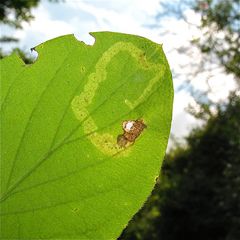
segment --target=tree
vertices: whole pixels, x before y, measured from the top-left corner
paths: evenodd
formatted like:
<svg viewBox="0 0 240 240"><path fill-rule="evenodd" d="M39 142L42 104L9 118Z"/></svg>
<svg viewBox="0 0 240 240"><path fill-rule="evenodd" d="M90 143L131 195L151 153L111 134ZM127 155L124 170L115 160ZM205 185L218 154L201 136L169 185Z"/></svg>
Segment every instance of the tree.
<svg viewBox="0 0 240 240"><path fill-rule="evenodd" d="M225 69L227 73L233 73L240 85L240 76L240 11L239 0L221 0L217 1L211 0L201 0L196 3L193 7L193 9L201 14L201 25L200 27L203 33L204 33L202 39L196 39L195 42L200 49L208 58L208 59L216 57L219 62Z"/></svg>
<svg viewBox="0 0 240 240"><path fill-rule="evenodd" d="M226 73L234 76L238 90L240 86L240 21L239 0L220 0L216 1L212 0L199 0L195 2L191 2L191 8L195 10L196 12L201 14L201 23L199 27L202 33L202 37L192 40L192 44L198 47L202 54L202 60L199 67L200 71L211 71L216 65L224 68ZM209 99L201 99L202 94L207 95L211 89L209 88L208 92L202 93L199 94L199 91L195 91L194 95L197 106L197 108L189 104L188 112L199 119L205 120L212 116L214 112L210 109L214 109L218 105ZM188 1L186 5L190 5Z"/></svg>
<svg viewBox="0 0 240 240"><path fill-rule="evenodd" d="M185 60L188 56L189 61L185 64L178 63L181 69L180 73L173 70L175 79L181 79L182 83L178 90L186 90L191 93L195 101L189 108L191 114L198 118L207 120L216 109L216 103L209 97L212 92L212 85L214 85L214 81L218 81L215 76L220 73L231 74L235 80L238 89L240 86L240 21L239 0L199 0L195 1L191 0L176 0L169 2L160 2L161 7L159 12L156 17L156 24L152 26L158 29L164 26L161 23L164 18L174 18L185 21L189 28L189 31L194 31L198 33L182 46L175 49ZM199 23L193 22L190 16L188 17L189 10L195 11L201 18ZM194 83L200 79L204 79L206 90L199 90ZM174 32L174 29L169 29L168 32Z"/></svg>
<svg viewBox="0 0 240 240"><path fill-rule="evenodd" d="M22 26L22 22L28 22L34 18L31 12L31 9L37 6L39 2L39 0L27 0L29 1L23 0L2 0L0 4L0 22L11 27L17 28L21 28ZM17 41L17 39L9 36L3 36L0 38L0 42L4 42Z"/></svg>
<svg viewBox="0 0 240 240"><path fill-rule="evenodd" d="M31 11L32 11L33 8L37 7L40 2L40 0L2 0L0 4L0 23L11 28L17 29L21 29L22 27L22 23L25 22L30 22L34 17ZM0 60L4 57L13 53L18 53L19 55L26 64L32 63L34 60L32 56L28 53L21 49L17 47L15 47L9 52L5 52L1 47L0 50ZM2 35L0 38L0 43L18 42L18 39L14 37L7 35ZM48 0L51 2L56 2L59 0Z"/></svg>
<svg viewBox="0 0 240 240"><path fill-rule="evenodd" d="M240 131L240 100L239 96L234 95L230 99L229 106L219 108L218 115L209 120L206 126L202 129L195 130L188 138L188 150L183 149L174 156L170 156L165 168L169 181L175 183L175 187L168 189L162 193L164 196L160 206L161 217L154 223L160 226L159 235L163 239L227 239L232 240L239 239L240 219L240 181L239 177L240 165L239 152L240 154L240 143L239 139Z"/></svg>

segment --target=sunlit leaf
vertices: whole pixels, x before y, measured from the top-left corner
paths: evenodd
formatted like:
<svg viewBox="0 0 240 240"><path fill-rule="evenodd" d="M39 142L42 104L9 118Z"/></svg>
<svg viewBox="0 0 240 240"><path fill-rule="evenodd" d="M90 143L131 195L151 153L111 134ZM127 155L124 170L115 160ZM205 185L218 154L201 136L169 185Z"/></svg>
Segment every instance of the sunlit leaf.
<svg viewBox="0 0 240 240"><path fill-rule="evenodd" d="M149 195L155 183L166 148L171 122L173 93L170 69L161 46L146 39L137 36L107 32L91 33L95 38L94 46L90 46L76 40L72 34L45 42L35 48L39 55L37 61L30 65L25 65L15 54L1 61L1 223L1 238L9 239L113 239L118 237L133 215L137 212ZM125 134L122 127L123 121L131 121L143 124L133 141L128 140L123 144L116 141Z"/></svg>

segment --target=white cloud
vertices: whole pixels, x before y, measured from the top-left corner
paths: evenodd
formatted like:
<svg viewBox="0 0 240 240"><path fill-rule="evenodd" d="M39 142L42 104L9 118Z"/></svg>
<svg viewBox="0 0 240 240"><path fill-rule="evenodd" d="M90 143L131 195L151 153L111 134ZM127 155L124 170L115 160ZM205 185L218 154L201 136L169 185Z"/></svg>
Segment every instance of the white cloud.
<svg viewBox="0 0 240 240"><path fill-rule="evenodd" d="M83 35L87 34L92 31L109 31L122 32L127 33L136 34L147 37L155 41L160 41L160 38L157 32L156 33L152 30L148 28L144 27L147 18L150 11L153 6L157 5L157 1L153 1L154 4L145 4L147 10L148 11L144 11L144 6L136 1L122 1L121 4L116 4L116 2L111 2L111 6L105 5L105 1L101 1L101 5L93 1L86 2L82 1L67 1L66 4L73 9L79 8L78 9L92 15L92 18L97 19L89 25L89 22L85 22L89 28L76 31L76 35L79 39ZM71 22L76 26L76 20ZM82 31L85 30L86 32Z"/></svg>
<svg viewBox="0 0 240 240"><path fill-rule="evenodd" d="M43 6L45 5L40 5L38 8L33 11L33 16L34 14L35 18L31 23L24 23L23 26L23 30L17 30L15 34L15 37L19 38L21 42L20 43L23 47L28 46L29 48L33 47L38 44L49 39L56 37L60 35L68 34L74 32L74 28L69 23L59 20L52 20L51 17L51 13Z"/></svg>

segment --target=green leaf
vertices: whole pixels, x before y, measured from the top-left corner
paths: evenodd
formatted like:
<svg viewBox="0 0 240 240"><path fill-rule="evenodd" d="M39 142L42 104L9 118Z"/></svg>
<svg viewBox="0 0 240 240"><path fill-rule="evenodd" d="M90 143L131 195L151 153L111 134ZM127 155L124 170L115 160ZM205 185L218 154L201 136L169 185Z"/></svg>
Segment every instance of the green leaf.
<svg viewBox="0 0 240 240"><path fill-rule="evenodd" d="M45 42L35 48L39 55L37 61L30 65L25 65L15 54L1 61L1 224L1 235L3 239L113 239L118 237L131 218L143 204L154 186L166 148L171 122L173 93L170 69L161 46L141 37L117 33L101 32L91 34L96 40L94 45L90 46L76 40L72 34ZM118 146L117 137L123 133L122 124L126 120L141 120L147 126L133 142L129 142L125 147Z"/></svg>

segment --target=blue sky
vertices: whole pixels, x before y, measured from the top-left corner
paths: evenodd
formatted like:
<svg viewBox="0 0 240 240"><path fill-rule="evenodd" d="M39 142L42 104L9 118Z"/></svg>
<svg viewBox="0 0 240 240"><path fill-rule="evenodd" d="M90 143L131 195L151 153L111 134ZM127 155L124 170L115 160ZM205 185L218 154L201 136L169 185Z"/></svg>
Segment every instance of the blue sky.
<svg viewBox="0 0 240 240"><path fill-rule="evenodd" d="M30 23L23 23L23 30L11 30L5 27L0 28L2 34L8 33L20 39L19 46L28 51L33 47L45 41L55 37L67 34L74 33L76 38L89 44L94 44L94 39L87 33L97 31L110 31L121 32L139 35L150 39L155 42L162 43L171 67L174 71L182 76L173 79L176 90L187 77L186 73L193 69L182 68L181 64L190 65L194 60L197 64L199 60L199 53L196 49L192 49L192 56L180 54L176 51L176 47L184 47L188 46L189 42L193 37L200 36L200 33L194 25L190 26L182 20L170 17L161 20L161 27L155 28L149 27L156 23L156 15L161 9L159 2L161 0L117 0L113 1L107 0L65 0L56 4L43 0L40 4L33 12L35 19ZM175 91L175 97L173 117L172 133L176 136L180 138L186 134L197 123L195 119L185 112L185 108L194 101L189 92L184 91ZM229 91L235 87L232 76L226 76L219 68L218 71L212 72L212 79L208 83L213 88L213 92L208 96L214 101L218 101L227 97ZM207 76L199 74L194 80L193 85L198 89L205 90L208 86L205 80ZM201 17L191 10L187 9L184 13L187 19L198 26ZM10 49L11 45L8 46L4 45L5 50Z"/></svg>

